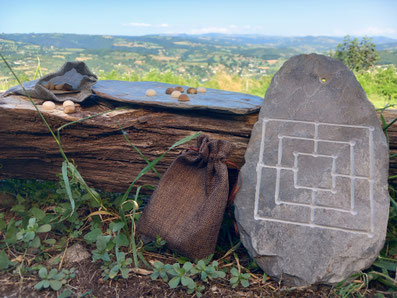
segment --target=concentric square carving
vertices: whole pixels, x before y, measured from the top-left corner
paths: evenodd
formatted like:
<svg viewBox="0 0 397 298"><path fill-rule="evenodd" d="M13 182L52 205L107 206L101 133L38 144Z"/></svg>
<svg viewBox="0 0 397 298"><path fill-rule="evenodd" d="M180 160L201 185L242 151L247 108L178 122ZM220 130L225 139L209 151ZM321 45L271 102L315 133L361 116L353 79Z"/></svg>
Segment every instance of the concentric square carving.
<svg viewBox="0 0 397 298"><path fill-rule="evenodd" d="M373 150L373 127L315 122L275 119L265 118L262 123L262 136L257 167L257 180L255 200L255 219L259 220L306 226L357 233L366 234L371 238L374 230L373 193L373 165L374 161Z"/></svg>

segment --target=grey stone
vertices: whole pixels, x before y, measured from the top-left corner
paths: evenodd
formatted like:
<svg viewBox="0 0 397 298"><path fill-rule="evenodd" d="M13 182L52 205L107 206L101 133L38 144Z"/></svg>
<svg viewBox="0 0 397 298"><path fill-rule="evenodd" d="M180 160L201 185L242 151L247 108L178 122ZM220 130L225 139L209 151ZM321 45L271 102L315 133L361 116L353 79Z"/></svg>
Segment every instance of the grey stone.
<svg viewBox="0 0 397 298"><path fill-rule="evenodd" d="M207 89L206 93L189 94L190 101L181 102L165 93L167 88L177 86L169 84L156 82L132 82L109 80L106 80L97 82L93 89L94 93L100 97L117 101L144 106L188 110L198 110L234 114L248 114L258 112L263 102L263 98L256 96L235 92L213 89ZM145 96L147 89L152 89L156 91L157 95L152 97ZM189 87L187 86L181 86L186 91Z"/></svg>
<svg viewBox="0 0 397 298"><path fill-rule="evenodd" d="M384 243L388 219L389 199L387 188L388 164L388 146L374 108L352 72L341 62L321 55L311 54L296 56L287 61L274 77L268 90L257 122L254 127L245 156L245 163L240 173L242 184L235 201L235 213L243 243L249 253L267 274L290 285L304 285L318 283L334 284L348 277L353 273L370 266L377 256Z"/></svg>
<svg viewBox="0 0 397 298"><path fill-rule="evenodd" d="M92 256L91 255L81 244L77 243L67 248L66 252L67 253L63 252L51 258L48 262L48 264L52 265L54 264L56 260L60 260L60 258L64 257L63 261L65 264L69 264L76 263L83 261L90 258Z"/></svg>

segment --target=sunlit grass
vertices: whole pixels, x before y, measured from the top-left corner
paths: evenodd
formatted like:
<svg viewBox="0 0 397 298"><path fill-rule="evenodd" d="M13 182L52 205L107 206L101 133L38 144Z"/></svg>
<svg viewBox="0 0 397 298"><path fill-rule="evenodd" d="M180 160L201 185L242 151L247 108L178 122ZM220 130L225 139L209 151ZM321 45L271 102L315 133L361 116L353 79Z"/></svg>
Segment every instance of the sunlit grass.
<svg viewBox="0 0 397 298"><path fill-rule="evenodd" d="M143 81L153 81L179 85L185 85L193 87L203 86L209 88L245 93L254 95L264 97L273 77L272 75L264 75L260 77L251 77L234 75L225 70L221 70L206 80L201 79L198 77L184 76L176 75L170 72L161 72L157 70L153 70L145 74L141 75L134 73L119 72L115 70L109 72L98 72L99 80ZM385 69L374 69L368 72L360 73L355 74L366 93L369 100L374 104L375 108L381 108L387 105L397 105L397 73L395 67L389 67ZM1 77L0 82L0 90L5 90L17 84L13 78ZM21 72L20 77L22 81L28 81L34 79ZM38 69L39 68L34 70L37 78Z"/></svg>

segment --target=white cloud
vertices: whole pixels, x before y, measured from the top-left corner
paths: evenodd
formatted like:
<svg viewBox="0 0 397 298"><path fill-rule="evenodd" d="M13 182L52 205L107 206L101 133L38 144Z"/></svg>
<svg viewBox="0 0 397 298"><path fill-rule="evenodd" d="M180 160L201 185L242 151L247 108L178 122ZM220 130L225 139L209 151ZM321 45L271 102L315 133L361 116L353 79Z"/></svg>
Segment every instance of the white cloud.
<svg viewBox="0 0 397 298"><path fill-rule="evenodd" d="M159 27L166 28L170 26L169 24L165 23L164 24L160 24Z"/></svg>

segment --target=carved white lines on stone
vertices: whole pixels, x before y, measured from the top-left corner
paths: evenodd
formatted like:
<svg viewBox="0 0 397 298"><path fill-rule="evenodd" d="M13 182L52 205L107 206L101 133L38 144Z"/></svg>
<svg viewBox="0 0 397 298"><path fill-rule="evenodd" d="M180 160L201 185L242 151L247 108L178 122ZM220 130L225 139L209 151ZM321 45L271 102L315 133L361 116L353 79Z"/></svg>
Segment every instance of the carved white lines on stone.
<svg viewBox="0 0 397 298"><path fill-rule="evenodd" d="M373 127L314 122L264 118L262 124L262 135L257 172L254 216L256 220L267 221L363 234L372 237L374 230L374 211L373 200L374 168ZM356 206L357 203L365 207L366 213L358 214ZM327 139L321 138L321 134L327 134ZM274 181L269 181L269 177L275 177Z"/></svg>

